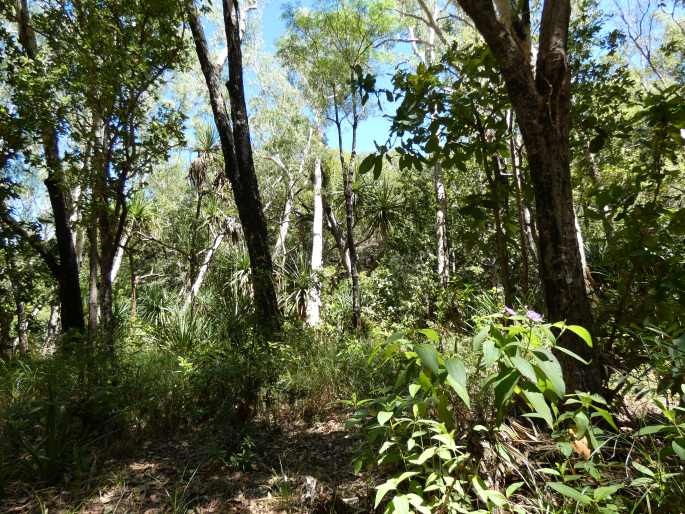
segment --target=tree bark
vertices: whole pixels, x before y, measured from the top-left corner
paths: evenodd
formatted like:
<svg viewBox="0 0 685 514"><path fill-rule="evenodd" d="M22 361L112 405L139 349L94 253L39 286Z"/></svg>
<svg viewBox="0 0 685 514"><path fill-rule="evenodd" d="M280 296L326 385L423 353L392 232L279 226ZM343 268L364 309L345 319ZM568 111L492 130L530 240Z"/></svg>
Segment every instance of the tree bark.
<svg viewBox="0 0 685 514"><path fill-rule="evenodd" d="M531 66L528 39L530 16L528 7L522 10L522 17L509 23L503 18L498 18L491 0L457 0L473 21L497 60L519 123L527 153L535 193L538 234L539 271L544 291L547 315L550 320L561 320L582 325L592 331L593 321L585 284L575 228L569 160L570 77L566 53L571 8L569 0L544 0L540 26L539 47L535 69ZM564 356L562 360L568 389L572 391L576 389L600 391L602 376L596 359L590 367L583 367L574 360ZM572 334L566 334L559 343L587 359L593 359L593 351ZM515 28L521 25L525 25L524 31Z"/></svg>
<svg viewBox="0 0 685 514"><path fill-rule="evenodd" d="M311 284L308 292L307 307L307 322L309 326L315 326L319 324L320 320L320 310L321 302L320 289L321 287L319 273L322 267L323 259L323 213L322 190L322 181L321 160L317 158L314 165L313 180L313 200L314 204L312 230L311 269Z"/></svg>
<svg viewBox="0 0 685 514"><path fill-rule="evenodd" d="M240 44L240 31L237 5L225 0L223 4L229 66L229 79L227 84L231 106L231 118L228 113L219 79L219 72L211 60L205 36L194 1L187 0L186 9L198 59L206 82L215 123L219 133L227 177L232 187L251 262L251 277L254 294L257 328L268 336L280 329L280 316L273 279L273 268L266 225L253 160L242 75L242 56Z"/></svg>
<svg viewBox="0 0 685 514"><path fill-rule="evenodd" d="M41 128L44 152L48 175L45 182L53 214L59 259L57 281L61 312L61 323L63 331L75 330L81 332L85 327L79 277L78 262L74 244L73 235L69 221L70 214L68 208L61 160L59 154L59 140L54 121L45 119ZM35 61L38 54L38 49L35 34L31 26L27 0L17 0L17 14L19 25L19 39L28 58Z"/></svg>
<svg viewBox="0 0 685 514"><path fill-rule="evenodd" d="M215 235L212 246L206 250L204 258L199 268L196 276L183 304L183 311L187 310L193 303L199 292L211 262L214 256L225 236L225 232L221 231Z"/></svg>
<svg viewBox="0 0 685 514"><path fill-rule="evenodd" d="M437 251L437 271L439 282L442 287L447 287L449 280L450 268L449 247L448 243L446 215L447 211L447 199L441 163L435 163L433 167L433 178L436 200L436 222L435 226Z"/></svg>
<svg viewBox="0 0 685 514"><path fill-rule="evenodd" d="M359 330L361 326L361 295L358 271L357 252L354 234L354 201L353 186L355 166L358 114L356 110L356 92L352 89L352 137L350 159L346 162L344 156L341 121L337 103L334 103L335 121L338 136L339 156L343 178L343 188L345 201L346 223L346 249L349 255L350 271L352 286L352 318L351 322L353 330ZM351 81L354 82L354 72L351 72Z"/></svg>

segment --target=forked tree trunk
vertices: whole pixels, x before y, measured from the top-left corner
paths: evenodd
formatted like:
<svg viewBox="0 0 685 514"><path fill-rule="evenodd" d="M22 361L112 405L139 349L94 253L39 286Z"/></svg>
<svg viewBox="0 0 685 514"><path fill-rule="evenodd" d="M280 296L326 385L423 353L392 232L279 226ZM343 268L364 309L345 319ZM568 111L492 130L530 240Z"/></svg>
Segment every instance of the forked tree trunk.
<svg viewBox="0 0 685 514"><path fill-rule="evenodd" d="M229 80L227 84L231 108L230 118L225 102L217 67L212 63L203 28L199 19L199 14L193 0L186 0L186 10L197 54L207 87L214 118L219 134L225 166L225 172L232 188L249 255L256 314L255 321L258 329L267 335L272 334L280 329L280 316L273 279L273 268L265 218L263 212L257 179L254 168L242 74L242 54L240 44L240 24L237 4L224 0L223 5L229 67Z"/></svg>
<svg viewBox="0 0 685 514"><path fill-rule="evenodd" d="M311 274L310 278L311 284L308 292L307 303L307 324L314 327L320 323L320 308L321 304L320 287L321 287L319 273L322 267L323 259L323 213L321 160L317 158L314 165L313 178L313 199L314 207L313 212L312 235L311 264Z"/></svg>
<svg viewBox="0 0 685 514"><path fill-rule="evenodd" d="M538 232L539 271L544 291L547 315L550 320L561 320L582 325L592 331L593 325L592 314L583 276L583 271L575 227L569 155L570 76L566 51L571 8L570 0L545 0L543 4L536 66L532 66L530 56L530 11L527 1L515 14L507 2L498 2L498 13L491 0L458 0L481 34L497 60L519 123L527 153L535 195ZM600 391L602 382L601 369L595 359L589 368L563 355L562 363L568 390ZM588 360L594 357L592 350L573 334L568 332L559 343Z"/></svg>

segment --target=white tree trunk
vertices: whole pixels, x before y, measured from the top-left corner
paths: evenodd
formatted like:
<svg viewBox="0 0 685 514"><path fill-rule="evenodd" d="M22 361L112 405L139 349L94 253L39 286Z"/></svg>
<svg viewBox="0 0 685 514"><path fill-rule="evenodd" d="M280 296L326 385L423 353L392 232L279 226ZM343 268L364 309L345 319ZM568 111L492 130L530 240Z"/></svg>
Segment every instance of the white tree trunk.
<svg viewBox="0 0 685 514"><path fill-rule="evenodd" d="M123 227L124 228L121 240L114 257L112 267L110 274L111 283L114 284L116 280L118 273L120 269L123 258L125 248L129 240L131 233L130 226Z"/></svg>
<svg viewBox="0 0 685 514"><path fill-rule="evenodd" d="M323 217L322 182L321 161L317 158L314 166L313 183L314 205L312 236L311 267L311 285L308 292L307 307L307 323L311 326L316 326L320 321L320 308L321 304L319 271L321 270L323 259Z"/></svg>
<svg viewBox="0 0 685 514"><path fill-rule="evenodd" d="M437 271L440 282L443 287L447 286L449 279L449 274L450 270L446 223L446 216L447 200L445 187L440 163L436 163L433 168L433 178L435 190L437 207L436 210L436 232L437 254Z"/></svg>
<svg viewBox="0 0 685 514"><path fill-rule="evenodd" d="M207 272L212 259L225 236L225 232L223 231L215 236L211 247L206 251L205 256L189 292L186 296L182 309L185 311L191 304L199 292Z"/></svg>
<svg viewBox="0 0 685 514"><path fill-rule="evenodd" d="M286 254L286 247L285 247L287 235L289 230L289 226L293 203L294 176L289 175L286 188L287 186L286 200L279 229L279 233L274 250L274 261L280 256L281 258L281 265L284 263Z"/></svg>

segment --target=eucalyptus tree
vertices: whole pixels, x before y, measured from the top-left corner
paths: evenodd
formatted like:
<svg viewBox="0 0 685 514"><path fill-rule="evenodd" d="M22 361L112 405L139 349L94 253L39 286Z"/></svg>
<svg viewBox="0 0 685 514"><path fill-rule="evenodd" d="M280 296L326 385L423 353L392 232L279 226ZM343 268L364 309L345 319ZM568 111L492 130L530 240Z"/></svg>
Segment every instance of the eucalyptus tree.
<svg viewBox="0 0 685 514"><path fill-rule="evenodd" d="M396 28L395 21L389 10L390 4L382 0L340 0L317 5L316 9L292 9L285 14L289 33L279 42L279 52L283 59L299 73L303 82L312 95L312 103L322 118L335 127L337 138L338 156L342 173L346 220L345 225L344 246L349 255L349 269L352 285L352 327L357 330L361 325L361 294L359 282L357 247L355 240L354 186L357 164L357 140L359 124L364 115L367 96L359 86L360 82L373 80L369 73L377 63L378 50L389 42ZM337 242L340 247L342 235L334 222L329 220ZM347 152L344 143L344 128L347 124L350 130L350 143Z"/></svg>
<svg viewBox="0 0 685 514"><path fill-rule="evenodd" d="M224 62L218 65L212 60L197 6L193 0L185 0L186 15L192 34L198 59L205 79L215 123L219 134L226 176L232 188L250 258L251 274L258 327L267 334L275 332L280 328L280 315L273 278L273 267L265 218L254 164L243 80L243 65L241 43L244 12L237 2L223 1L223 16L227 49L228 75L227 87L230 104L230 115L219 75Z"/></svg>

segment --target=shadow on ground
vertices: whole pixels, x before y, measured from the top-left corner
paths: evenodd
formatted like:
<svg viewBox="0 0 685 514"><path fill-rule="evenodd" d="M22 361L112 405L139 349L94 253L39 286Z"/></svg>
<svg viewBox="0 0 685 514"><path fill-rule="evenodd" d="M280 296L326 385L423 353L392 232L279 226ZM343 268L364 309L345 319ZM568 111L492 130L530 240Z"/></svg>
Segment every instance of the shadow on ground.
<svg viewBox="0 0 685 514"><path fill-rule="evenodd" d="M370 512L369 498L373 489L366 480L353 474L351 463L357 441L355 436L346 431L341 421L331 419L308 426L298 426L254 432L254 446L237 460L226 455L222 448L235 446L235 441L222 441L218 438L177 438L167 441L146 441L137 445L129 458L108 460L100 464L87 480L62 487L41 488L28 483L12 483L5 487L5 499L0 500L0 513L28 512L113 514L118 513L142 513L146 514L191 512L196 513L347 513Z"/></svg>

